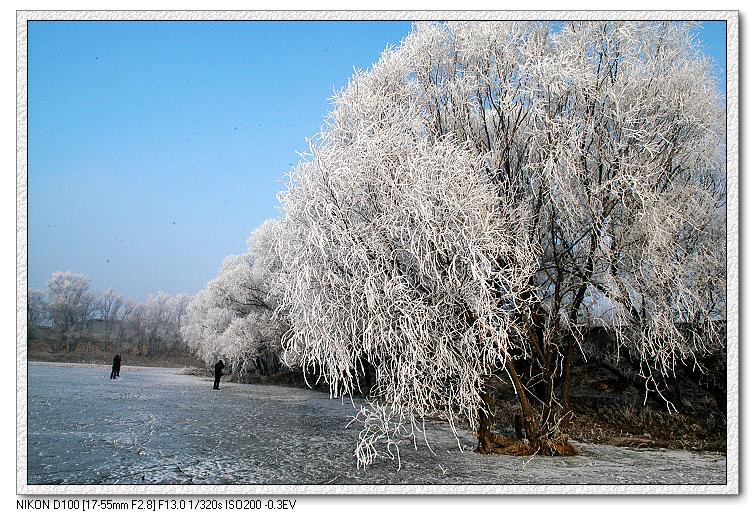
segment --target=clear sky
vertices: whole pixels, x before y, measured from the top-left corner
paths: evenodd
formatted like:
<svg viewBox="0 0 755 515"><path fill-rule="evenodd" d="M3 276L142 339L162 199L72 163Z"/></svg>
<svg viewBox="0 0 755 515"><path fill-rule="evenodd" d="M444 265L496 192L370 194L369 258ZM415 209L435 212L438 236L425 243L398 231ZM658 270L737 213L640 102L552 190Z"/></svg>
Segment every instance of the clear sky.
<svg viewBox="0 0 755 515"><path fill-rule="evenodd" d="M68 270L88 274L96 291L112 286L126 296L140 300L157 291L194 293L214 277L225 255L244 253L249 232L267 218L278 216L276 194L283 188L282 177L298 159L297 152L308 150L305 139L319 130L334 90L343 87L355 68L368 68L388 44L398 44L411 28L407 22L254 22L33 22L29 23L28 60L28 241L29 287L43 288L53 271ZM725 63L725 23L717 22L703 24L699 39L720 68L722 92Z"/></svg>

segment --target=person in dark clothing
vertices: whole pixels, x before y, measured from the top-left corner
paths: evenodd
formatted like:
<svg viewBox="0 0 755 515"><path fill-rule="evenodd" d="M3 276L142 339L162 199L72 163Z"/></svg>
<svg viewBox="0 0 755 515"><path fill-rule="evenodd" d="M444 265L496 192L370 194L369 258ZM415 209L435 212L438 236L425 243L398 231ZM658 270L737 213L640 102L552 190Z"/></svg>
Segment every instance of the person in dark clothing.
<svg viewBox="0 0 755 515"><path fill-rule="evenodd" d="M116 378L119 377L120 368L121 364L121 359L120 355L116 354L113 361L111 373L110 378L111 380Z"/></svg>
<svg viewBox="0 0 755 515"><path fill-rule="evenodd" d="M220 379L223 374L222 371L225 366L221 358L215 365L214 368L214 384L213 389L219 390L219 385Z"/></svg>

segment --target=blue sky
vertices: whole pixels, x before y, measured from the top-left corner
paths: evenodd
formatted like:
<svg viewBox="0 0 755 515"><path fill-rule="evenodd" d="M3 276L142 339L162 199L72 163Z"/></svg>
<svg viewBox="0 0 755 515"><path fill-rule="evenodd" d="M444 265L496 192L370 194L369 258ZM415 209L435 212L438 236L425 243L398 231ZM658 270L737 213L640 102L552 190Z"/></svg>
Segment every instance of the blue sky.
<svg viewBox="0 0 755 515"><path fill-rule="evenodd" d="M388 44L398 44L411 28L408 22L30 22L28 34L28 139L29 286L42 288L53 271L68 270L89 274L95 291L111 286L130 298L143 299L154 292L195 292L215 275L225 255L243 253L248 233L266 218L277 216L276 193L283 188L282 177L298 159L297 151L307 151L306 138L316 133L329 110L332 91L345 85L355 67L368 68ZM722 92L725 49L725 23L705 23L699 33L706 51L720 65Z"/></svg>

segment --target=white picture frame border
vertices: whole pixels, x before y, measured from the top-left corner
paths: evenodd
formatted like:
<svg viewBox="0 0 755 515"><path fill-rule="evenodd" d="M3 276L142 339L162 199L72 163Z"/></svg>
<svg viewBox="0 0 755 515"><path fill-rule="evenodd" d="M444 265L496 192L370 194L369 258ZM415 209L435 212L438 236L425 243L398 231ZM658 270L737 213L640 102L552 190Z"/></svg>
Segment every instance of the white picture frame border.
<svg viewBox="0 0 755 515"><path fill-rule="evenodd" d="M68 10L64 11L17 11L16 31L17 41L16 66L16 179L17 193L16 216L16 372L16 494L21 495L235 495L304 495L407 494L420 495L518 494L738 494L739 488L739 152L739 11L603 11L599 10L565 11L311 11L209 11L200 10L108 11ZM251 20L500 20L680 20L725 21L727 25L726 70L727 145L727 429L726 484L712 485L438 485L87 485L28 485L27 480L27 286L27 56L27 22L39 20L114 20L132 21L155 20L171 21L224 20L232 21Z"/></svg>

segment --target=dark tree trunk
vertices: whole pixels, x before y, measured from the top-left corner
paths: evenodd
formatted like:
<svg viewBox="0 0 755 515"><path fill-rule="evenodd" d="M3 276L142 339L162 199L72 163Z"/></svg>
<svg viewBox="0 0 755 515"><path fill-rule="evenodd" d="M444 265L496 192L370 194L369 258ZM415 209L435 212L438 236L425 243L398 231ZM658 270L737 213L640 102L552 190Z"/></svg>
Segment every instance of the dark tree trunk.
<svg viewBox="0 0 755 515"><path fill-rule="evenodd" d="M478 411L479 424L477 433L478 439L478 443L477 452L484 454L488 454L492 452L494 445L493 423L491 411L491 399L486 387L484 384L482 387L481 397L483 402Z"/></svg>
<svg viewBox="0 0 755 515"><path fill-rule="evenodd" d="M365 388L365 396L369 396L371 390L374 385L373 377L372 376L373 368L368 361L364 361L364 366Z"/></svg>
<svg viewBox="0 0 755 515"><path fill-rule="evenodd" d="M522 417L520 414L516 414L514 418L514 426L515 432L517 439L522 440L524 439L524 435L522 427Z"/></svg>
<svg viewBox="0 0 755 515"><path fill-rule="evenodd" d="M514 384L522 411L522 421L526 437L536 450L540 448L542 439L535 420L534 413L518 374L511 359L507 357L506 362L506 368Z"/></svg>
<svg viewBox="0 0 755 515"><path fill-rule="evenodd" d="M574 337L570 335L567 337L568 341L564 365L564 371L562 387L562 403L565 411L569 412L573 411L570 398L570 390L572 379L572 374L574 355Z"/></svg>

